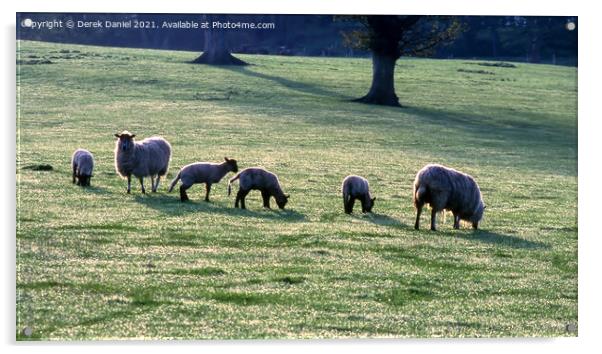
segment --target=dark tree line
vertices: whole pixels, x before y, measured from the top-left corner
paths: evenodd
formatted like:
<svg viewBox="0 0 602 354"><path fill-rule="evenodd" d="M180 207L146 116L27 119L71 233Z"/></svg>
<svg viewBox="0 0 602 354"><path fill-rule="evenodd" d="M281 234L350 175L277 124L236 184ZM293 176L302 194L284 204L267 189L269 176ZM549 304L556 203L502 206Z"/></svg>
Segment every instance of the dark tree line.
<svg viewBox="0 0 602 354"><path fill-rule="evenodd" d="M576 17L562 17L558 16L538 17L512 16L464 16L459 18L466 26L466 30L450 45L439 49L435 56L443 58L455 57L462 58L481 58L502 59L540 63L571 65L577 65L577 51L578 21ZM566 25L571 22L575 24L575 30L570 30Z"/></svg>
<svg viewBox="0 0 602 354"><path fill-rule="evenodd" d="M457 18L467 27L451 44L437 48L431 55L438 58L477 58L514 60L575 65L577 61L577 30L571 31L566 30L566 22L578 20L572 17L462 16ZM275 24L275 30L225 30L221 32L229 49L235 53L320 56L370 56L370 51L343 45L345 39L340 33L360 30L364 27L357 21L335 21L332 15L211 15L220 20L270 22ZM69 43L178 50L204 51L209 36L199 30L183 30L167 29L148 31L109 29L87 29L71 30L66 28L47 31L30 30L17 26L17 38ZM205 15L189 14L88 14L67 15L89 20L98 19L122 20L139 19L162 21L191 20L202 21ZM34 17L40 20L56 18L57 14L33 14L23 13L18 15L17 24L24 18Z"/></svg>

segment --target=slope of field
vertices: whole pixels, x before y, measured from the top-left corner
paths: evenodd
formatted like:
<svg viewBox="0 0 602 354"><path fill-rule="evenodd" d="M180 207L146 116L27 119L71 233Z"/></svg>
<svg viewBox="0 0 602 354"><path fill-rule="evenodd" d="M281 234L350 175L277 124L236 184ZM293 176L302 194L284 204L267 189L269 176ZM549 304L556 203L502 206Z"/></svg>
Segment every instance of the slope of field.
<svg viewBox="0 0 602 354"><path fill-rule="evenodd" d="M197 53L92 47L21 41L18 45L17 268L17 339L206 338L273 338L577 336L577 75L576 68L522 64L506 68L476 61L407 59L399 62L396 71L397 91L404 108L379 107L349 102L367 91L371 78L371 62L365 59L241 56L251 67L215 67L188 64ZM225 195L228 176L212 189L212 203L203 202L204 188L198 184L188 191L192 202L182 205L176 192L168 194L164 182L158 193L142 195L136 181L131 195L125 194L126 182L116 175L113 165L114 133L127 129L141 138L161 134L174 147L169 179L173 178L181 166L196 161L220 161L225 156L237 159L241 168L260 165L278 174L290 201L285 211L262 209L259 192L249 194L246 211L233 208L234 197ZM480 184L487 207L481 230L453 230L450 216L437 232L428 231L428 212L423 213L423 230L413 231L412 181L417 170L434 161L471 173ZM377 200L373 215L345 215L338 187L348 173L368 177ZM70 155L79 146L93 151L97 164L90 189L71 185ZM27 326L33 331L29 338L20 332Z"/></svg>

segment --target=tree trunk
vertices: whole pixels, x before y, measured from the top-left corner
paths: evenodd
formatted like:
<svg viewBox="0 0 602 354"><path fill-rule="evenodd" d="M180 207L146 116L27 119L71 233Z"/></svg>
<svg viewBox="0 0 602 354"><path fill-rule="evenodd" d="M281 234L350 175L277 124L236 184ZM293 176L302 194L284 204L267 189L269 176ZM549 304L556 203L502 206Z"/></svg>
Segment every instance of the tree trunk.
<svg viewBox="0 0 602 354"><path fill-rule="evenodd" d="M365 103L400 107L398 98L395 93L394 82L394 71L397 58L394 57L373 52L373 77L371 87L368 94L354 101Z"/></svg>
<svg viewBox="0 0 602 354"><path fill-rule="evenodd" d="M225 31L218 29L209 29L211 30L206 30L204 38L205 39L204 46L204 50L202 54L191 63L215 65L247 65L247 63L231 55L226 43Z"/></svg>
<svg viewBox="0 0 602 354"><path fill-rule="evenodd" d="M538 35L534 35L531 40L530 53L529 58L529 62L534 63L540 63L541 59L540 54L541 45Z"/></svg>

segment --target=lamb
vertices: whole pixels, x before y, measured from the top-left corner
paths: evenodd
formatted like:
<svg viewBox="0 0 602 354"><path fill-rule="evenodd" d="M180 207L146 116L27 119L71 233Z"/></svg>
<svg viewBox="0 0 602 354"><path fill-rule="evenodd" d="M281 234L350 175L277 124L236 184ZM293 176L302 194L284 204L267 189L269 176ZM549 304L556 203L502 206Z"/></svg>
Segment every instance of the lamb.
<svg viewBox="0 0 602 354"><path fill-rule="evenodd" d="M266 208L270 208L270 196L274 197L279 208L283 210L290 196L284 194L279 183L278 177L274 174L260 167L253 167L245 169L229 180L228 187L228 195L231 195L231 183L236 180L239 180L239 190L236 197L235 208L238 208L240 203L242 209L246 209L245 204L245 196L252 190L260 190L263 198L263 206Z"/></svg>
<svg viewBox="0 0 602 354"><path fill-rule="evenodd" d="M356 199L360 199L362 206L362 212L364 213L372 211L376 198L371 196L369 189L369 183L364 177L353 175L349 175L343 179L341 188L342 192L345 213L350 214L352 213L354 204Z"/></svg>
<svg viewBox="0 0 602 354"><path fill-rule="evenodd" d="M131 176L133 175L140 180L142 194L145 190L143 178L150 175L151 181L152 193L157 191L161 176L166 175L168 170L171 156L171 146L166 140L161 137L153 137L137 142L134 139L136 135L124 130L121 134L114 134L117 137L115 149L115 167L118 174L122 177L127 179L127 193L129 194L131 190ZM153 179L157 176L156 183Z"/></svg>
<svg viewBox="0 0 602 354"><path fill-rule="evenodd" d="M186 192L193 184L200 183L206 183L206 192L205 201L209 202L209 196L212 184L217 183L229 172L238 172L237 160L224 157L225 162L219 164L215 163L201 162L194 163L184 166L179 172L175 178L170 184L168 192L171 192L180 179L182 182L180 188L180 198L182 202L188 201L189 199Z"/></svg>
<svg viewBox="0 0 602 354"><path fill-rule="evenodd" d="M460 220L464 220L472 223L472 228L477 229L482 218L485 207L480 190L478 185L472 177L459 171L437 164L429 164L418 172L414 181L413 196L414 205L417 211L415 225L415 229L419 230L419 222L422 209L425 203L429 203L431 207L431 230L436 231L436 213L446 209L451 211L454 216L454 228L459 229Z"/></svg>
<svg viewBox="0 0 602 354"><path fill-rule="evenodd" d="M72 181L75 185L77 177L77 185L84 186L90 186L90 180L93 174L94 163L94 159L92 154L87 150L79 148L75 151L72 156L71 164L73 173L72 174Z"/></svg>

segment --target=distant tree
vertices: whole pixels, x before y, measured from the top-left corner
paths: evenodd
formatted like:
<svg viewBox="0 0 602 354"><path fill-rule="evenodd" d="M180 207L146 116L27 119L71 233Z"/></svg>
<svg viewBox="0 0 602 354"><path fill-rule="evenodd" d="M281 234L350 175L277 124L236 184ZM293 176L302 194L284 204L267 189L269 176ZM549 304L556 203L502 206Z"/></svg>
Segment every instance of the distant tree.
<svg viewBox="0 0 602 354"><path fill-rule="evenodd" d="M447 16L418 16L378 15L366 15L364 16L336 16L340 20L359 22L363 28L343 33L345 44L353 48L372 51L373 73L371 88L367 94L356 101L365 103L394 106L400 106L399 100L395 92L394 83L394 72L396 61L402 56L424 56L432 54L438 45L452 41L464 29L458 18Z"/></svg>
<svg viewBox="0 0 602 354"><path fill-rule="evenodd" d="M557 49L561 48L566 44L567 40L575 44L574 51L576 54L577 32L572 32L567 29L567 22L572 19L569 17L562 17L551 16L547 17L521 17L523 25L519 27L520 30L519 35L528 38L529 42L527 46L527 61L534 63L538 63L542 61L542 56L546 54L555 58Z"/></svg>
<svg viewBox="0 0 602 354"><path fill-rule="evenodd" d="M204 49L202 54L192 62L192 63L215 65L247 65L247 63L242 60L235 57L231 54L227 44L226 29L215 29L211 28L204 31ZM228 19L211 15L203 15L203 21L209 22L211 27L211 23L218 20L225 21Z"/></svg>

